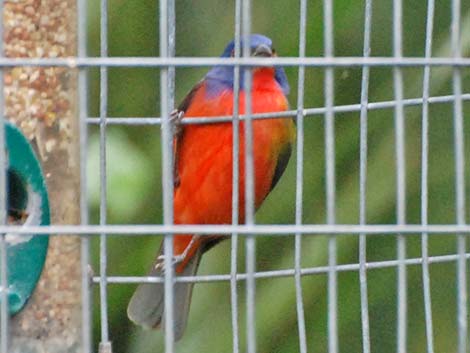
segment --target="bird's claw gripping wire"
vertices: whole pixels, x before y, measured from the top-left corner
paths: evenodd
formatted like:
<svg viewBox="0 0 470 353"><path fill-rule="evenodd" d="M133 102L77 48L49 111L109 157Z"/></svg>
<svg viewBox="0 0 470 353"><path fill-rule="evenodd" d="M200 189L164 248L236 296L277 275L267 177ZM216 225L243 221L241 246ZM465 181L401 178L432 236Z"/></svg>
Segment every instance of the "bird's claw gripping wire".
<svg viewBox="0 0 470 353"><path fill-rule="evenodd" d="M173 255L171 259L171 266L175 266L183 262L188 254L191 248L194 244L196 242L196 238L194 235L191 240L182 253L177 255ZM154 269L160 271L161 271L163 275L165 272L165 255L158 255L157 260Z"/></svg>
<svg viewBox="0 0 470 353"><path fill-rule="evenodd" d="M165 255L161 255L157 257L157 261L155 265L155 270L158 270L162 272L163 275L165 272ZM171 265L174 266L175 266L183 261L184 257L182 254L180 255L176 255L172 257L171 261Z"/></svg>
<svg viewBox="0 0 470 353"><path fill-rule="evenodd" d="M184 116L184 111L176 109L174 109L170 114L170 123L172 124L173 130L173 134L176 138L177 137L182 133L182 125L181 123Z"/></svg>
<svg viewBox="0 0 470 353"><path fill-rule="evenodd" d="M172 125L174 141L174 150L173 173L173 177L174 187L178 187L180 183L179 175L177 170L178 166L178 153L179 141L183 133L183 127L181 123L184 116L184 111L176 109L171 112L170 117L170 124Z"/></svg>

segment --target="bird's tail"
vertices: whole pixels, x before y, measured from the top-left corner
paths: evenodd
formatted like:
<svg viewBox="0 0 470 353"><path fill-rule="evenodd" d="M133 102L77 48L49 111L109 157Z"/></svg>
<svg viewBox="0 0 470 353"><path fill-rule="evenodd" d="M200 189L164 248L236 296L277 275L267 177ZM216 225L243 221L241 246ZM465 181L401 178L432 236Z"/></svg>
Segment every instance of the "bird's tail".
<svg viewBox="0 0 470 353"><path fill-rule="evenodd" d="M146 283L140 284L134 293L129 303L127 310L128 317L135 323L149 329L157 329L161 326L164 313L164 283ZM192 290L194 283L179 282L174 285L174 337L175 341L181 338L185 330L190 306ZM192 276L196 274L203 250L199 248L190 259L185 266L180 272L175 272L175 276ZM161 266L157 266L159 260L156 260L152 266L149 276L164 276L163 271ZM164 254L161 249L160 254Z"/></svg>

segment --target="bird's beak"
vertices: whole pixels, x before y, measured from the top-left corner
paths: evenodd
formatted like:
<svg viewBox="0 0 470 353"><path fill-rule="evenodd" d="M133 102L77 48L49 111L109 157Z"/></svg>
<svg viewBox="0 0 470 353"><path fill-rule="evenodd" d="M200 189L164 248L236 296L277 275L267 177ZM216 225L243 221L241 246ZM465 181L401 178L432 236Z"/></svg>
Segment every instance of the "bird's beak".
<svg viewBox="0 0 470 353"><path fill-rule="evenodd" d="M253 56L258 57L271 57L273 56L273 52L272 49L268 46L264 44L260 44L253 52Z"/></svg>

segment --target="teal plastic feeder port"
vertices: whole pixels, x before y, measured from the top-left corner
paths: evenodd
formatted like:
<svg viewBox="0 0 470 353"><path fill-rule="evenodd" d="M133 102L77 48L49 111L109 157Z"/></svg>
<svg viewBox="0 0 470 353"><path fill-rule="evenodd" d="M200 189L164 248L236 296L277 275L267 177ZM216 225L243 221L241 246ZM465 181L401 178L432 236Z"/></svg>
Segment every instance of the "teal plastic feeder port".
<svg viewBox="0 0 470 353"><path fill-rule="evenodd" d="M21 132L13 125L5 122L7 166L7 205L8 213L7 222L11 225L21 225L25 226L50 224L50 215L48 198L45 180L38 160L30 144ZM23 308L35 287L42 271L46 257L48 245L48 235L20 234L6 234L7 251L8 293L8 306L10 314L16 314Z"/></svg>

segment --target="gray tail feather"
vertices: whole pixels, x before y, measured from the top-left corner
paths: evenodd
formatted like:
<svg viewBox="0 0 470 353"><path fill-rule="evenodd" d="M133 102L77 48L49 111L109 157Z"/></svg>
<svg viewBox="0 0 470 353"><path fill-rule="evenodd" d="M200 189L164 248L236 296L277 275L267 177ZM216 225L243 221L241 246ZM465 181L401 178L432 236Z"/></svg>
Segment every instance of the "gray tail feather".
<svg viewBox="0 0 470 353"><path fill-rule="evenodd" d="M129 303L127 310L128 317L136 324L148 329L155 329L160 328L164 314L164 283L146 283L138 286ZM174 292L174 337L175 341L181 338L185 330L190 306L192 290L194 283L180 283L175 283ZM182 273L176 274L179 276L192 276L196 274L202 253L200 248L188 263ZM154 263L148 276L163 276L162 270L155 268L156 263Z"/></svg>

